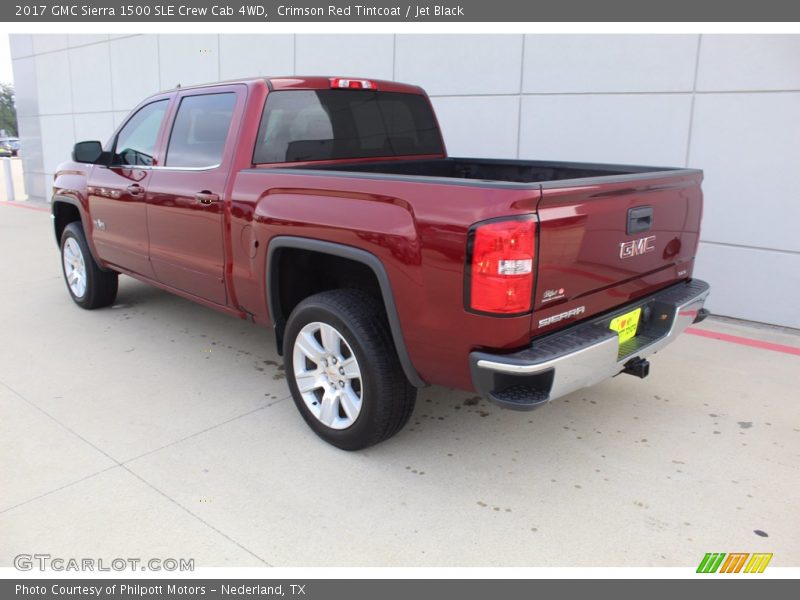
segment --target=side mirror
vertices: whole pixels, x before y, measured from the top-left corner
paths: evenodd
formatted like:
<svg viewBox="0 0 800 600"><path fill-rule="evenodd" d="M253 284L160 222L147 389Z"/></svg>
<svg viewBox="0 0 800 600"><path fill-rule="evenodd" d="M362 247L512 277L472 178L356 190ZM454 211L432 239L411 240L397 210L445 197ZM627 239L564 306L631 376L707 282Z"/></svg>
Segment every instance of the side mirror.
<svg viewBox="0 0 800 600"><path fill-rule="evenodd" d="M75 162L95 164L102 155L103 151L102 144L98 141L83 141L75 144L72 153L72 157Z"/></svg>

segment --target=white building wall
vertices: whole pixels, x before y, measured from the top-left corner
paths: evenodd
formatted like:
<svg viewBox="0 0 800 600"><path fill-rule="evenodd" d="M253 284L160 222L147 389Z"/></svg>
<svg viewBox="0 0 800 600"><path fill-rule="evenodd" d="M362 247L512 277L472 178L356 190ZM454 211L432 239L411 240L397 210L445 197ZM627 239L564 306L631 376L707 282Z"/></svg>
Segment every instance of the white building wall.
<svg viewBox="0 0 800 600"><path fill-rule="evenodd" d="M255 75L356 75L421 84L432 96L451 155L633 163L704 168L706 175L703 235L695 273L714 285L708 308L719 314L800 328L800 235L795 233L800 221L800 198L794 170L800 163L800 36L792 35L244 35L10 35L28 192L46 199L55 167L68 156L74 140L107 139L132 107L150 93L175 86Z"/></svg>

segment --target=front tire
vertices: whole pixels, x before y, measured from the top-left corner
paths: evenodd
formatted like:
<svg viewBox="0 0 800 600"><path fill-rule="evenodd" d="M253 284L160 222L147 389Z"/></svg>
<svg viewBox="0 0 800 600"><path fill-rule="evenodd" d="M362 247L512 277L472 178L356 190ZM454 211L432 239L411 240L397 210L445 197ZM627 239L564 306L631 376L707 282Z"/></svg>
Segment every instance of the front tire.
<svg viewBox="0 0 800 600"><path fill-rule="evenodd" d="M68 291L74 302L79 306L85 309L94 309L111 305L115 301L118 288L118 276L116 272L102 270L95 261L88 247L82 226L79 222L71 222L64 228L61 238L61 259L63 272Z"/></svg>
<svg viewBox="0 0 800 600"><path fill-rule="evenodd" d="M407 423L415 404L416 390L405 377L396 354L382 305L363 291L346 289L318 293L304 300L294 309L286 325L283 353L288 383L296 406L307 423L322 439L343 450L359 450L388 439L395 434Z"/></svg>

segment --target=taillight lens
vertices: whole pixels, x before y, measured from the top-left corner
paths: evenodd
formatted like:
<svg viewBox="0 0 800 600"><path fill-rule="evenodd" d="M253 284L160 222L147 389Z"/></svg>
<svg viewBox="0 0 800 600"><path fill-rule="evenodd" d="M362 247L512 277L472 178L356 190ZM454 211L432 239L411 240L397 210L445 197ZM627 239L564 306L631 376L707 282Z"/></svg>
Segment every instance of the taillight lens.
<svg viewBox="0 0 800 600"><path fill-rule="evenodd" d="M477 226L473 231L471 260L469 305L472 310L483 312L506 314L523 313L531 310L533 283L533 268L535 256L535 223L533 219L526 218L522 220L512 220L496 221Z"/></svg>

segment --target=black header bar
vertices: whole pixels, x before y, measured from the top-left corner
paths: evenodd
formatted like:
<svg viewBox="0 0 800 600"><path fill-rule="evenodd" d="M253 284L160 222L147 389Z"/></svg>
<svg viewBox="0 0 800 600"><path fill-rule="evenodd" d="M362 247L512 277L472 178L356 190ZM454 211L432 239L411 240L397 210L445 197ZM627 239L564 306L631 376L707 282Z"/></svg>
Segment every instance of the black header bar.
<svg viewBox="0 0 800 600"><path fill-rule="evenodd" d="M205 600L378 600L442 600L452 598L463 600L519 600L541 597L599 598L665 600L689 600L719 597L729 600L744 600L756 597L790 597L797 581L771 578L755 580L750 576L723 576L712 574L689 579L653 580L642 579L630 580L555 580L551 579L503 580L397 580L329 580L297 579L293 580L160 579L46 579L0 580L0 597L9 600L187 600L201 598Z"/></svg>
<svg viewBox="0 0 800 600"><path fill-rule="evenodd" d="M353 0L189 0L176 2L168 0L4 0L0 5L0 17L5 22L253 22L489 22L800 22L800 3L783 0L761 0L757 2L741 0L542 0L440 0Z"/></svg>

